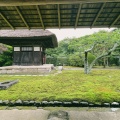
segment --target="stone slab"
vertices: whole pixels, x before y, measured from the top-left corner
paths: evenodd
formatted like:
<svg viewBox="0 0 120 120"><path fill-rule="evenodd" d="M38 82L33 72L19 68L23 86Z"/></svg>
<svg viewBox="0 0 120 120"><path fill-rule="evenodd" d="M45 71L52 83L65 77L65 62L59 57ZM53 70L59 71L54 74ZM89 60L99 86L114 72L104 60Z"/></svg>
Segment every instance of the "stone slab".
<svg viewBox="0 0 120 120"><path fill-rule="evenodd" d="M117 113L113 112L84 112L74 111L70 111L69 114L70 119L68 120L120 120L120 112Z"/></svg>
<svg viewBox="0 0 120 120"><path fill-rule="evenodd" d="M8 81L0 82L0 89L6 89L15 84L18 83L18 80L6 80Z"/></svg>
<svg viewBox="0 0 120 120"><path fill-rule="evenodd" d="M51 110L38 109L34 110L22 110L15 109L11 110L0 110L0 120L47 120L49 119L48 115L49 116L51 112ZM66 111L68 113L69 119L70 120L120 120L120 111L113 112L111 111L104 111L104 109L102 113L102 111L78 111L71 108L68 110L64 110L64 109L63 107L63 111ZM51 120L61 120L60 118L54 117L55 118ZM59 111L57 110L55 109L55 111Z"/></svg>
<svg viewBox="0 0 120 120"><path fill-rule="evenodd" d="M47 120L47 118L50 112L49 111L40 109L36 110L20 110L14 109L16 110L0 110L0 120Z"/></svg>

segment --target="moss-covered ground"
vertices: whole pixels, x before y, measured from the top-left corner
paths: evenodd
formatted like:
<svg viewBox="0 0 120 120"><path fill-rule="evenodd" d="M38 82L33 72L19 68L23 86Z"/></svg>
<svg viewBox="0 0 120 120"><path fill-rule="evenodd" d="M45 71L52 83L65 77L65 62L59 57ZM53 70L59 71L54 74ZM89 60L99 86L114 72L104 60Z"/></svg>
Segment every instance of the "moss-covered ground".
<svg viewBox="0 0 120 120"><path fill-rule="evenodd" d="M4 75L0 75L0 81L11 80L19 79L19 83L16 84L6 90L0 90L0 99L3 100L9 100L14 101L19 99L24 100L34 100L39 101L46 100L50 101L53 100L68 101L77 100L81 101L82 100L92 102L114 102L112 101L120 102L120 70L118 69L113 69L111 70L93 70L91 74L86 75L82 70L63 70L62 73L56 75L52 74L48 76L14 76Z"/></svg>

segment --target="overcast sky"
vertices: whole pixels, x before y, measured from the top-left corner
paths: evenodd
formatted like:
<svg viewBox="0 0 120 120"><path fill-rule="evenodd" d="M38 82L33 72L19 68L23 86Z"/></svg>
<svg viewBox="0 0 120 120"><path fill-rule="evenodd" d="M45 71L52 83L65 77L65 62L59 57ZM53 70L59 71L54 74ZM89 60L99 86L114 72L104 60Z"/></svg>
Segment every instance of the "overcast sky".
<svg viewBox="0 0 120 120"><path fill-rule="evenodd" d="M67 38L71 38L76 37L76 38L87 35L93 34L94 32L98 32L99 30L103 30L110 31L114 29L112 27L111 29L105 28L91 28L93 29L86 28L83 28L79 29L59 29L61 30L57 29L47 29L50 31L55 34L56 34L58 41L63 40L63 39L69 37Z"/></svg>

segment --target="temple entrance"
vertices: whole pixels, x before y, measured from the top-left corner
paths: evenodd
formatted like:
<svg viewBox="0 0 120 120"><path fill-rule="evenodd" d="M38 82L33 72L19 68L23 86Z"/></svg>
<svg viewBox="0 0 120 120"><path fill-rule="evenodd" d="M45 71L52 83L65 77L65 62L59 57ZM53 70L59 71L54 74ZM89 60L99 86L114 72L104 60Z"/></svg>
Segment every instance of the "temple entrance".
<svg viewBox="0 0 120 120"><path fill-rule="evenodd" d="M33 58L33 47L29 46L30 47L26 46L28 47L24 46L26 47L21 47L21 65L33 65L34 64L33 61L34 63Z"/></svg>

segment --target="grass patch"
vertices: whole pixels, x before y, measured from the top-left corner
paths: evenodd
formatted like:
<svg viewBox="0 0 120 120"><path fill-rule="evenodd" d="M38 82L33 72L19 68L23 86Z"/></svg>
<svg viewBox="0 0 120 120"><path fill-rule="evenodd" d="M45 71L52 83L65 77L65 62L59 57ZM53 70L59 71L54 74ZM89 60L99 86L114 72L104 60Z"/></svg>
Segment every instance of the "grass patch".
<svg viewBox="0 0 120 120"><path fill-rule="evenodd" d="M19 79L19 83L18 83L11 87L7 90L0 90L0 99L3 100L10 100L14 101L18 99L25 100L37 100L35 101L49 100L47 101L54 100L66 101L79 100L79 101L83 100L91 102L111 102L115 101L119 102L120 100L120 81L119 77L120 73L120 70L115 70L111 69L113 70L93 70L91 74L87 75L82 72L84 71L72 70L74 71L68 70L66 70L62 72L62 73L55 76L51 75L47 76L13 76L1 75L0 77L0 81L9 80Z"/></svg>

